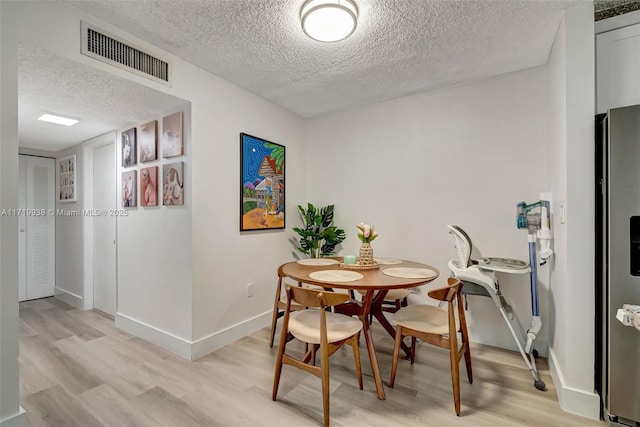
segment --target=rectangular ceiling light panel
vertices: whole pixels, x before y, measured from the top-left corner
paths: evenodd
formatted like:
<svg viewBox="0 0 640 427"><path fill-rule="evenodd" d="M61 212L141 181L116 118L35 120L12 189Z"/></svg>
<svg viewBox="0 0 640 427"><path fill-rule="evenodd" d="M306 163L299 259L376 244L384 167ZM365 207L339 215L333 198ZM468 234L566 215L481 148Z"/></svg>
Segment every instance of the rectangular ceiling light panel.
<svg viewBox="0 0 640 427"><path fill-rule="evenodd" d="M82 31L81 52L85 55L160 83L171 86L171 74L172 70L171 61L161 58L157 55L146 52L132 43L104 31L82 21L81 26Z"/></svg>
<svg viewBox="0 0 640 427"><path fill-rule="evenodd" d="M46 113L37 118L39 120L66 126L71 126L79 122L79 120Z"/></svg>

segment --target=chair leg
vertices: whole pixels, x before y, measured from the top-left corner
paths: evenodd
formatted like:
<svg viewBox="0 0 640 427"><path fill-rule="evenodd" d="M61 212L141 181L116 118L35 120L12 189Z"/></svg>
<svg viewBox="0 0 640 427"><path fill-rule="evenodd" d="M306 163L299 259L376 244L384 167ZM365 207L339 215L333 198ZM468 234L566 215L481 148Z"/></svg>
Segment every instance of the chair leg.
<svg viewBox="0 0 640 427"><path fill-rule="evenodd" d="M415 363L416 346L417 342L417 338L413 336L411 338L411 344L410 361L412 365Z"/></svg>
<svg viewBox="0 0 640 427"><path fill-rule="evenodd" d="M316 344L311 344L311 352L312 354L311 365L315 366L316 364L316 355L318 347Z"/></svg>
<svg viewBox="0 0 640 427"><path fill-rule="evenodd" d="M363 390L363 381L362 376L361 363L359 347L359 333L352 337L352 344L354 355L355 364L358 381L360 390Z"/></svg>
<svg viewBox="0 0 640 427"><path fill-rule="evenodd" d="M392 362L391 375L389 385L392 389L394 386L395 380L398 362L402 339L402 328L399 324L396 327L396 332Z"/></svg>
<svg viewBox="0 0 640 427"><path fill-rule="evenodd" d="M286 332L283 330L278 348L278 351L276 361L274 378L274 382L272 394L272 400L276 400L282 370L283 362L283 357L287 341L286 336Z"/></svg>
<svg viewBox="0 0 640 427"><path fill-rule="evenodd" d="M276 306L275 306L273 311L271 328L270 333L270 345L271 349L273 347L275 334L279 311L277 305L277 300L276 302Z"/></svg>
<svg viewBox="0 0 640 427"><path fill-rule="evenodd" d="M272 317L272 321L270 335L270 347L273 347L274 340L277 321L279 316L279 310L278 306L280 301L282 288L282 278L280 277L277 283Z"/></svg>
<svg viewBox="0 0 640 427"><path fill-rule="evenodd" d="M455 412L459 417L460 411L460 390L459 367L459 359L458 354L457 343L455 339L450 339L450 355L451 373L452 383L454 402Z"/></svg>
<svg viewBox="0 0 640 427"><path fill-rule="evenodd" d="M472 384L473 382L473 378L472 367L470 350L469 343L468 339L465 337L463 338L463 342L465 345L465 351L464 356L466 369L468 377L469 383Z"/></svg>
<svg viewBox="0 0 640 427"><path fill-rule="evenodd" d="M324 419L324 423L325 427L329 427L330 417L329 387L329 361L328 348L323 346L321 349L322 388L323 407Z"/></svg>

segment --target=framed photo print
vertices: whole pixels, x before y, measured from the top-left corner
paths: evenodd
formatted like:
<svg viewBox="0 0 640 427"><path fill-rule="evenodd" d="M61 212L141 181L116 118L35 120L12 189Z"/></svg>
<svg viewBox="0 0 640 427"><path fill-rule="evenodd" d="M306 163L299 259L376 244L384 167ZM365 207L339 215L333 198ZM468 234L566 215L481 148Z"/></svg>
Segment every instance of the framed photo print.
<svg viewBox="0 0 640 427"><path fill-rule="evenodd" d="M122 173L122 190L121 195L122 203L122 207L137 207L137 174L137 170L132 170Z"/></svg>
<svg viewBox="0 0 640 427"><path fill-rule="evenodd" d="M157 160L157 141L158 123L156 119L150 122L142 125L139 128L140 162L143 163Z"/></svg>
<svg viewBox="0 0 640 427"><path fill-rule="evenodd" d="M158 192L157 188L158 168L157 166L148 167L140 169L140 186L139 190L140 206L158 206Z"/></svg>
<svg viewBox="0 0 640 427"><path fill-rule="evenodd" d="M76 202L76 155L72 155L67 157L59 159L57 163L58 189L59 202Z"/></svg>
<svg viewBox="0 0 640 427"><path fill-rule="evenodd" d="M285 146L268 141L245 133L240 133L240 231L244 231L285 228Z"/></svg>
<svg viewBox="0 0 640 427"><path fill-rule="evenodd" d="M177 163L167 164L163 165L163 205L167 206L176 205L184 205L184 185L183 176L184 162L179 162Z"/></svg>
<svg viewBox="0 0 640 427"><path fill-rule="evenodd" d="M183 112L178 112L162 118L162 146L163 158L168 158L184 155L183 142Z"/></svg>
<svg viewBox="0 0 640 427"><path fill-rule="evenodd" d="M132 128L122 132L121 136L122 140L122 144L121 148L122 152L122 166L127 167L136 165L137 161L136 136L136 128Z"/></svg>

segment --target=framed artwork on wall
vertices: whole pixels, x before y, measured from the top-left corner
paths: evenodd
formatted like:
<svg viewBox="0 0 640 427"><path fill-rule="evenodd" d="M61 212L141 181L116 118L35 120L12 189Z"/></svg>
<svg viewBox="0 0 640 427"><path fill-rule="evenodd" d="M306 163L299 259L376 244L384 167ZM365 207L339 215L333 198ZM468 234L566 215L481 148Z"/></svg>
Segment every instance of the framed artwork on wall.
<svg viewBox="0 0 640 427"><path fill-rule="evenodd" d="M125 167L134 166L137 162L136 135L136 128L132 128L122 132L122 166Z"/></svg>
<svg viewBox="0 0 640 427"><path fill-rule="evenodd" d="M122 172L122 191L121 195L122 203L122 207L137 207L137 170L130 170L132 171Z"/></svg>
<svg viewBox="0 0 640 427"><path fill-rule="evenodd" d="M76 202L76 155L72 155L67 157L59 159L57 163L58 185L58 194L60 202Z"/></svg>
<svg viewBox="0 0 640 427"><path fill-rule="evenodd" d="M163 158L168 158L184 155L183 136L183 112L178 112L162 118L162 148Z"/></svg>
<svg viewBox="0 0 640 427"><path fill-rule="evenodd" d="M157 160L157 141L158 123L156 119L152 121L144 124L139 127L140 162L143 163Z"/></svg>
<svg viewBox="0 0 640 427"><path fill-rule="evenodd" d="M184 205L184 187L183 174L184 164L182 161L177 163L167 164L163 165L163 205L167 206L176 205Z"/></svg>
<svg viewBox="0 0 640 427"><path fill-rule="evenodd" d="M240 231L244 231L285 228L285 146L268 141L245 133L240 133Z"/></svg>
<svg viewBox="0 0 640 427"><path fill-rule="evenodd" d="M143 168L140 171L140 188L139 190L140 206L158 206L158 192L157 188L158 168L156 165L151 167Z"/></svg>

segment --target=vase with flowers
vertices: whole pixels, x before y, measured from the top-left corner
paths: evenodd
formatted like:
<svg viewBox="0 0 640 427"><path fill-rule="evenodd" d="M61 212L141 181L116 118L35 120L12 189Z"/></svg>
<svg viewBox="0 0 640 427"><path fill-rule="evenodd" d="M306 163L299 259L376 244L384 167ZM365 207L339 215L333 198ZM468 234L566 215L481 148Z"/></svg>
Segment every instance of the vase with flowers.
<svg viewBox="0 0 640 427"><path fill-rule="evenodd" d="M362 244L359 251L359 257L358 262L362 265L370 265L374 264L373 255L373 250L370 243L378 237L378 233L374 229L374 227L367 224L361 223L357 226L358 232L358 238L361 240Z"/></svg>

